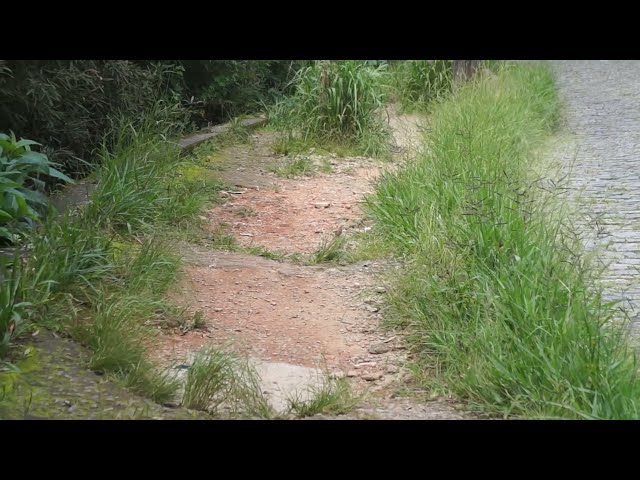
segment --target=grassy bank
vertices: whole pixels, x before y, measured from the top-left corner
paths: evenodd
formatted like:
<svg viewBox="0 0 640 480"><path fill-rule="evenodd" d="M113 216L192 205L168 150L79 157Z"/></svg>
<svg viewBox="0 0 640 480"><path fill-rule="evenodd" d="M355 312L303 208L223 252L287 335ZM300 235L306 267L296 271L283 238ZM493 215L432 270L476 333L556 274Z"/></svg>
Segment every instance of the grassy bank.
<svg viewBox="0 0 640 480"><path fill-rule="evenodd" d="M407 259L407 267L390 299L396 323L410 329L422 372L430 368L443 386L477 407L495 414L555 418L639 418L640 392L635 359L620 328L608 326L615 308L604 302L594 283L594 276L569 221L563 213L553 184L535 174L538 152L558 122L559 105L550 71L542 65L508 65L493 74L466 86L433 107L431 128L424 153L405 169L383 178L367 205L388 245Z"/></svg>
<svg viewBox="0 0 640 480"><path fill-rule="evenodd" d="M166 301L164 297L179 275L180 261L172 244L188 224L192 224L206 202L214 200L221 185L204 155L181 156L177 145L154 133L153 125L135 129L131 124L123 123L111 144L104 146L99 156L99 165L94 174L97 184L86 206L63 215L50 211L42 223L22 232L21 255L5 259L0 267L2 312L2 353L10 362L20 349L12 350L12 346L22 334L43 326L73 337L92 350L88 365L93 371L114 375L134 391L161 403L172 399L179 385L149 359L148 348L152 345L155 327L174 324L187 325L194 320Z"/></svg>

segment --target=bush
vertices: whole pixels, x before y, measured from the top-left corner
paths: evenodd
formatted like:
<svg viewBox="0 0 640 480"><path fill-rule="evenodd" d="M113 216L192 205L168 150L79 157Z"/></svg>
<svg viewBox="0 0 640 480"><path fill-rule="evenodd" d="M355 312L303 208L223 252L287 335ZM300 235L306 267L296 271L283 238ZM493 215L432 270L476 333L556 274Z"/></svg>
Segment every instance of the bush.
<svg viewBox="0 0 640 480"><path fill-rule="evenodd" d="M86 173L87 163L91 162L92 151L99 146L112 127L111 120L121 114L138 119L161 99L169 97L174 105L179 106L179 100L172 96L171 86L180 80L182 71L179 65L153 62L140 64L132 61L110 60L75 60L71 61L48 60L44 61L7 61L0 71L0 130L18 131L46 145L49 156L62 165L67 173ZM184 124L184 111L176 107L169 112L166 121L177 129Z"/></svg>
<svg viewBox="0 0 640 480"><path fill-rule="evenodd" d="M184 72L184 97L195 99L191 104L196 114L193 119L200 125L211 123L219 123L231 117L258 110L273 97L281 95L302 62L281 60L277 61L242 61L190 60L181 62Z"/></svg>
<svg viewBox="0 0 640 480"><path fill-rule="evenodd" d="M35 142L23 139L17 142L14 135L9 136L0 132L0 241L4 239L12 242L14 230L18 227L20 222L36 220L49 202L43 194L44 182L40 179L44 176L58 179L65 182L71 182L69 178L54 168L45 155L31 150L31 145L39 145Z"/></svg>

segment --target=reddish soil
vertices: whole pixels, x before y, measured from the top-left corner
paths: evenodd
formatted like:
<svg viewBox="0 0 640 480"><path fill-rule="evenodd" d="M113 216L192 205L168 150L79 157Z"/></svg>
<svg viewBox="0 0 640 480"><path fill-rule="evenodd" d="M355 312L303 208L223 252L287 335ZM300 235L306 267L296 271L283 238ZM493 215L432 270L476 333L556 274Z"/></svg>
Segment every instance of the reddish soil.
<svg viewBox="0 0 640 480"><path fill-rule="evenodd" d="M365 194L371 191L371 181L380 171L375 167L362 167L353 169L352 173L344 173L336 175L294 179L274 179L278 186L276 192L273 188L260 190L248 189L242 195L232 195L230 201L210 212L211 228L215 230L222 226L228 228L227 232L233 235L242 246L261 246L273 251L285 251L291 253L311 253L326 239L332 237L340 228L347 229L358 223L362 216L360 204Z"/></svg>

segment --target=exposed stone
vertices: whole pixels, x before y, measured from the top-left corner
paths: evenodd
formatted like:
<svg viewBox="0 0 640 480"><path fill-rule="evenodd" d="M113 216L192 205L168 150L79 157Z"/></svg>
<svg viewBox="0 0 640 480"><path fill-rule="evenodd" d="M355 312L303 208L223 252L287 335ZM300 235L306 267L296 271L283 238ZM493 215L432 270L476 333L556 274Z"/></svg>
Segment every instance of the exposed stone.
<svg viewBox="0 0 640 480"><path fill-rule="evenodd" d="M361 378L366 381L375 381L379 380L383 378L383 373L381 372L371 372L373 373L368 373L364 374Z"/></svg>
<svg viewBox="0 0 640 480"><path fill-rule="evenodd" d="M381 342L376 344L371 345L368 351L372 354L377 355L386 353L392 350L392 346L388 343Z"/></svg>

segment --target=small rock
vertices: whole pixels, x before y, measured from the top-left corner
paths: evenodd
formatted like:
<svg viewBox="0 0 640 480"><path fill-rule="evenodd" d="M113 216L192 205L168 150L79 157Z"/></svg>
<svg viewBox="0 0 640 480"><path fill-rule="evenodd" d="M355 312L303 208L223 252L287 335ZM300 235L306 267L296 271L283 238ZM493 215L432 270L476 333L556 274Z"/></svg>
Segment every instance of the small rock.
<svg viewBox="0 0 640 480"><path fill-rule="evenodd" d="M386 292L386 288L382 286L379 286L375 288L375 292L381 294Z"/></svg>
<svg viewBox="0 0 640 480"><path fill-rule="evenodd" d="M392 348L390 344L386 343L379 343L377 344L371 345L371 346L368 351L372 354L376 355L386 353L392 350Z"/></svg>
<svg viewBox="0 0 640 480"><path fill-rule="evenodd" d="M386 368L386 373L393 374L397 373L399 372L399 368L397 366L393 365L388 365Z"/></svg>
<svg viewBox="0 0 640 480"><path fill-rule="evenodd" d="M229 193L226 191L220 191L219 194L220 197L225 198L229 197Z"/></svg>
<svg viewBox="0 0 640 480"><path fill-rule="evenodd" d="M374 381L379 380L383 378L383 374L380 372L375 372L371 373L368 373L362 376L361 378L366 381Z"/></svg>
<svg viewBox="0 0 640 480"><path fill-rule="evenodd" d="M353 378L354 377L358 377L360 373L356 370L351 370L347 372L347 377Z"/></svg>
<svg viewBox="0 0 640 480"><path fill-rule="evenodd" d="M223 310L223 309L219 307L215 307L217 308L214 308L214 312L222 312Z"/></svg>
<svg viewBox="0 0 640 480"><path fill-rule="evenodd" d="M354 364L354 368L359 369L359 368L368 367L375 367L377 366L377 362L362 362L355 365Z"/></svg>
<svg viewBox="0 0 640 480"><path fill-rule="evenodd" d="M314 205L315 208L326 208L330 207L331 203L329 202L318 202L314 203Z"/></svg>
<svg viewBox="0 0 640 480"><path fill-rule="evenodd" d="M379 307L370 305L368 305L364 308L368 311L374 313L379 311L380 309Z"/></svg>

